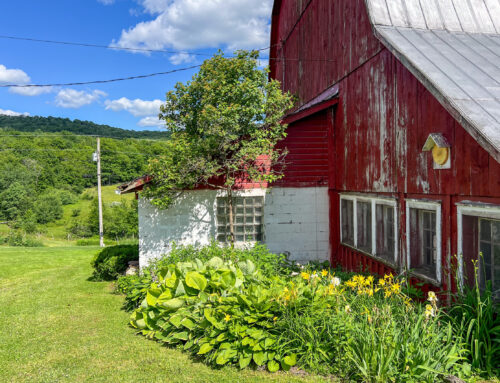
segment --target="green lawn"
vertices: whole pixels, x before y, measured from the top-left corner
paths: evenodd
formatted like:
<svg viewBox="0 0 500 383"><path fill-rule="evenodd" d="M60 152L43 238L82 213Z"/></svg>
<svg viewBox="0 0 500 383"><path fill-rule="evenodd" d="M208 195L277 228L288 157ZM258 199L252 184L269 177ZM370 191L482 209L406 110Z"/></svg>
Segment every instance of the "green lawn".
<svg viewBox="0 0 500 383"><path fill-rule="evenodd" d="M90 261L97 248L42 248L30 249L1 247L0 255L0 381L5 382L184 382L297 382L305 380L292 375L250 371L241 372L234 368L215 370L191 359L180 351L166 348L135 334L133 330L127 326L129 314L121 310L122 297L112 293L113 289L111 283L99 283L86 281L91 274ZM307 381L324 381L318 377L312 377Z"/></svg>

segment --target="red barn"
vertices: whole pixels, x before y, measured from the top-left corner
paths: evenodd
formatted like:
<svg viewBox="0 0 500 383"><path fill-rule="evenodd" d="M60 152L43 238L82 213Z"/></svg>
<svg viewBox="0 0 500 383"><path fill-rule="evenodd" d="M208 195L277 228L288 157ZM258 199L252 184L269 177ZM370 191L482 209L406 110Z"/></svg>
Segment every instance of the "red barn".
<svg viewBox="0 0 500 383"><path fill-rule="evenodd" d="M285 119L289 123L288 138L281 144L289 149L288 166L285 179L276 186L298 188L327 187L329 204L329 237L331 262L352 270L367 269L380 274L410 270L415 279L426 283L426 288L436 290L453 288L455 266L460 277L474 278L472 262L482 252L479 277L481 284L491 280L498 296L500 286L500 0L275 0L272 18L270 76L282 82L282 88L298 96L297 108Z"/></svg>

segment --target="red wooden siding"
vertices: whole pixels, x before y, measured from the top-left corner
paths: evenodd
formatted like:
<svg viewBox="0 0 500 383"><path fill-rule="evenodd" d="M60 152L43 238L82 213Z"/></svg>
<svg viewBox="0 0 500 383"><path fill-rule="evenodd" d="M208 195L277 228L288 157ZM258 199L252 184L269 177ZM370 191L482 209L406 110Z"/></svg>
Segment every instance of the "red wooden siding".
<svg viewBox="0 0 500 383"><path fill-rule="evenodd" d="M275 14L273 18L271 50L271 56L276 59L271 60L271 76L281 81L285 88L298 96L300 105L310 100L338 81L382 49L382 45L373 35L371 27L363 0L282 0L275 3Z"/></svg>
<svg viewBox="0 0 500 383"><path fill-rule="evenodd" d="M406 198L440 200L442 212L442 288L452 288L454 284L450 271L457 248L457 202L468 200L500 204L500 164L489 155L441 105L437 99L374 37L363 0L276 0L273 14L272 45L271 76L281 81L283 88L297 95L301 106L334 84L339 84L339 103L329 111L290 124L288 138L281 144L289 148L291 163L282 184L293 183L304 185L327 182L329 186L332 261L352 270L366 269L381 274L391 271L389 267L360 252L340 244L339 205L339 192L351 192L381 194L394 197L398 201L399 221L399 255L403 262L406 256ZM442 133L451 144L451 170L434 170L431 153L421 151L429 133ZM426 284L424 291L437 288Z"/></svg>
<svg viewBox="0 0 500 383"><path fill-rule="evenodd" d="M305 186L324 186L328 185L329 166L328 153L328 118L331 114L325 110L293 123L288 126L287 133L287 138L277 146L281 149L287 149L289 153L286 158L286 166L284 171L285 177L281 180L274 184L274 186L290 187Z"/></svg>

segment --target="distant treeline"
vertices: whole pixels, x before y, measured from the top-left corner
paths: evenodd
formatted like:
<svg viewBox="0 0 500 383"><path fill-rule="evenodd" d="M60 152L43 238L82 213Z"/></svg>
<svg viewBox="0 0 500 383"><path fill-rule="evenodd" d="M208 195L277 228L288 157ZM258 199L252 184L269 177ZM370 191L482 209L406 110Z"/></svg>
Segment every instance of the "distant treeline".
<svg viewBox="0 0 500 383"><path fill-rule="evenodd" d="M35 135L10 129L0 129L0 220L6 221L21 220L36 210L40 210L41 205L50 204L49 197L57 194L62 199L61 192L72 195L78 195L86 188L96 186L96 163L92 161L92 155L96 148L96 138L76 135L71 133L42 133L39 126ZM160 140L121 139L101 138L103 184L116 183L129 181L145 173L148 159L162 154L164 150L164 142ZM42 224L43 216L37 221ZM20 121L32 121L24 118Z"/></svg>
<svg viewBox="0 0 500 383"><path fill-rule="evenodd" d="M71 120L66 118L30 116L10 116L0 115L0 128L8 128L23 132L34 132L38 131L47 132L69 132L81 135L97 135L103 137L108 137L120 139L128 138L168 139L169 135L167 131L135 131L122 129L105 125L100 125L89 121Z"/></svg>

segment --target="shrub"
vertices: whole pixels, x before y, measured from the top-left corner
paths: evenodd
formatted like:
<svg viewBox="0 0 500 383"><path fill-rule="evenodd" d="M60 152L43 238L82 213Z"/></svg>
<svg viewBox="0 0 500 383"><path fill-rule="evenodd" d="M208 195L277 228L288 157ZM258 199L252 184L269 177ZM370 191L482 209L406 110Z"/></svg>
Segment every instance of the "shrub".
<svg viewBox="0 0 500 383"><path fill-rule="evenodd" d="M100 244L100 239L98 238L87 238L83 239L80 239L76 241L76 246L99 246Z"/></svg>
<svg viewBox="0 0 500 383"><path fill-rule="evenodd" d="M114 280L116 279L125 272L128 266L128 262L133 261L138 261L139 257L138 245L118 245L116 246L106 247L97 254L92 261L91 264L94 269L93 276L92 276L94 280Z"/></svg>
<svg viewBox="0 0 500 383"><path fill-rule="evenodd" d="M6 239L6 243L10 246L15 247L43 247L43 242L33 237L26 234L21 231L11 231Z"/></svg>

